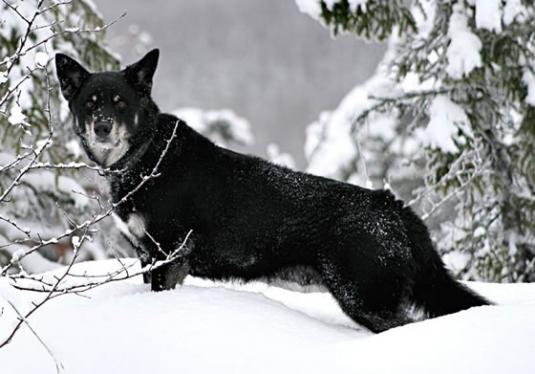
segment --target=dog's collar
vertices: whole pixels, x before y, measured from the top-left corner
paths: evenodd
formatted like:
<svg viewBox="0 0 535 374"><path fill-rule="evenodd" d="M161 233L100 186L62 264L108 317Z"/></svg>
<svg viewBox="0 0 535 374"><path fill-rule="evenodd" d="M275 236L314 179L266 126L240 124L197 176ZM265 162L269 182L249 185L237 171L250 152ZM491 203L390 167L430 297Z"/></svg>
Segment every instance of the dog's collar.
<svg viewBox="0 0 535 374"><path fill-rule="evenodd" d="M146 152L149 146L152 141L152 136L148 140L144 142L138 147L131 152L132 148L123 156L117 161L114 164L110 165L108 169L111 170L107 173L111 174L124 173L143 156Z"/></svg>

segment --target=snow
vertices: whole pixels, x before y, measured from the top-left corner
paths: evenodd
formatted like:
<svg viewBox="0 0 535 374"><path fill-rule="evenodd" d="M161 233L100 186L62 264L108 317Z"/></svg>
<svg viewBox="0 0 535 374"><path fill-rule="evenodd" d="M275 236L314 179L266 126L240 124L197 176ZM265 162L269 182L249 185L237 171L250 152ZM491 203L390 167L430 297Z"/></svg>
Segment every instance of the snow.
<svg viewBox="0 0 535 374"><path fill-rule="evenodd" d="M321 5L319 0L295 0L298 8L300 12L306 14L316 20L319 21L321 20Z"/></svg>
<svg viewBox="0 0 535 374"><path fill-rule="evenodd" d="M476 27L493 31L498 33L502 31L501 23L502 13L501 8L501 4L502 0L475 0L475 8L476 10L475 15Z"/></svg>
<svg viewBox="0 0 535 374"><path fill-rule="evenodd" d="M35 65L40 68L44 68L48 64L49 58L48 54L46 52L40 51L36 53L34 57Z"/></svg>
<svg viewBox="0 0 535 374"><path fill-rule="evenodd" d="M23 123L26 117L25 116L22 111L22 109L19 104L15 101L12 106L10 112L10 114L8 118L8 122L13 125L17 125Z"/></svg>
<svg viewBox="0 0 535 374"><path fill-rule="evenodd" d="M372 96L392 96L392 82L381 74L377 74L362 85L357 86L345 96L339 105L334 111L321 113L319 120L311 124L307 129L305 147L305 152L308 162L307 172L318 175L334 178L341 178L341 169L350 168L357 154L357 150L352 132L354 120L377 102Z"/></svg>
<svg viewBox="0 0 535 374"><path fill-rule="evenodd" d="M14 244L6 245L9 241L5 240L0 240L0 244L2 244L2 250L10 254L11 254L13 261L19 263L26 272L31 273L40 273L56 269L60 267L58 263L48 260L39 253L35 252L25 256L22 255L28 251L28 247L21 245ZM1 332L1 322L0 324L0 330ZM0 228L4 228L1 225Z"/></svg>
<svg viewBox="0 0 535 374"><path fill-rule="evenodd" d="M481 42L477 36L471 32L467 24L468 20L465 7L460 3L456 3L452 9L452 14L450 18L448 30L448 35L450 39L450 44L447 50L448 65L446 71L451 78L460 80L463 76L467 76L473 69L481 66L482 64L480 53L482 46Z"/></svg>
<svg viewBox="0 0 535 374"><path fill-rule="evenodd" d="M455 314L408 325L374 335L352 323L340 310L330 295L325 293L300 293L256 282L245 285L216 283L188 277L184 286L172 291L153 293L138 278L109 284L89 293L90 298L73 295L63 296L48 303L28 321L69 373L212 373L394 373L533 373L535 349L532 339L535 334L535 284L495 284L469 283L471 287L500 305L475 308ZM8 346L0 350L2 373L55 373L54 361L27 328L23 327ZM6 300L11 301L21 312L28 309L32 300L40 299L44 295L14 291L5 278L0 280L0 308L5 308L0 320L0 336L6 336L16 317ZM68 283L95 281L94 275L103 275L121 267L116 260L76 264L73 271L80 276L69 278ZM51 278L57 272L45 274ZM133 260L122 260L127 265Z"/></svg>
<svg viewBox="0 0 535 374"><path fill-rule="evenodd" d="M453 251L441 256L445 264L454 274L458 274L465 270L472 256L468 253L457 251Z"/></svg>
<svg viewBox="0 0 535 374"><path fill-rule="evenodd" d="M350 9L352 12L356 12L357 8L360 8L364 12L365 12L367 8L366 9L367 0L348 0L349 2Z"/></svg>
<svg viewBox="0 0 535 374"><path fill-rule="evenodd" d="M332 10L335 4L339 2L339 0L323 0L323 1L325 4L327 8L327 9Z"/></svg>
<svg viewBox="0 0 535 374"><path fill-rule="evenodd" d="M456 153L458 149L453 140L457 133L459 126L463 127L466 132L469 121L462 107L454 103L446 95L438 95L433 100L429 108L429 121L427 125L424 129L418 128L415 132L416 137L425 145L438 148L445 152L449 152Z"/></svg>
<svg viewBox="0 0 535 374"><path fill-rule="evenodd" d="M474 230L473 235L475 237L479 237L485 235L487 232L485 228L481 226L479 226Z"/></svg>
<svg viewBox="0 0 535 374"><path fill-rule="evenodd" d="M522 79L527 88L527 95L525 99L526 103L532 106L535 106L535 75L530 68L525 68L525 70ZM533 69L535 70L535 66Z"/></svg>
<svg viewBox="0 0 535 374"><path fill-rule="evenodd" d="M81 238L78 236L75 235L71 237L71 241L73 248L78 248L80 246L81 242Z"/></svg>
<svg viewBox="0 0 535 374"><path fill-rule="evenodd" d="M297 6L300 12L306 14L316 20L321 22L321 0L295 0ZM348 0L350 12L356 12L359 7L362 12L366 12L367 8L367 0ZM343 0L324 0L325 5L328 10L333 10L334 5L342 1Z"/></svg>
<svg viewBox="0 0 535 374"><path fill-rule="evenodd" d="M58 176L51 172L46 170L39 170L34 172L26 173L21 180L31 185L41 193L45 193L47 191L54 193L58 191L65 194L74 201L75 208L82 209L88 207L90 198L87 195L83 187L73 179L62 175Z"/></svg>
<svg viewBox="0 0 535 374"><path fill-rule="evenodd" d="M422 0L418 6L414 6L412 10L412 14L417 26L418 32L420 38L427 38L433 29L436 15L436 11L437 5L435 1L431 0Z"/></svg>
<svg viewBox="0 0 535 374"><path fill-rule="evenodd" d="M204 110L197 108L184 107L176 110L172 113L184 121L194 129L209 138L217 144L228 148L233 143L240 145L250 145L254 143L254 137L251 131L251 127L248 121L244 118L239 116L233 111L229 109L211 110Z"/></svg>
<svg viewBox="0 0 535 374"><path fill-rule="evenodd" d="M287 153L281 151L278 145L274 143L270 143L266 148L266 152L269 160L274 163L278 165L286 167L292 169L296 169L296 164L294 159L291 154Z"/></svg>
<svg viewBox="0 0 535 374"><path fill-rule="evenodd" d="M509 25L516 20L521 22L525 17L527 13L526 8L522 5L521 0L507 0L505 5L503 9L503 21L505 25Z"/></svg>
<svg viewBox="0 0 535 374"><path fill-rule="evenodd" d="M76 159L77 159L81 157L83 153L83 151L78 140L74 139L72 139L65 143L65 146L69 153Z"/></svg>

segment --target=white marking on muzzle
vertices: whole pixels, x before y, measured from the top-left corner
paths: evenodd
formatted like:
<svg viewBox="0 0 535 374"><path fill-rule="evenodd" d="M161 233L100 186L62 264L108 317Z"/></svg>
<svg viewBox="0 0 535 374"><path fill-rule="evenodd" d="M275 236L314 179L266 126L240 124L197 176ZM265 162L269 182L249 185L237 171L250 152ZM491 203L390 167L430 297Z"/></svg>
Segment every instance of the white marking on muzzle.
<svg viewBox="0 0 535 374"><path fill-rule="evenodd" d="M105 143L98 140L94 130L95 122L94 120L86 124L86 136L88 145L94 156L101 165L105 166L109 166L113 164L126 154L130 146L128 142L128 133L125 125L120 125L114 121L112 125L112 129Z"/></svg>

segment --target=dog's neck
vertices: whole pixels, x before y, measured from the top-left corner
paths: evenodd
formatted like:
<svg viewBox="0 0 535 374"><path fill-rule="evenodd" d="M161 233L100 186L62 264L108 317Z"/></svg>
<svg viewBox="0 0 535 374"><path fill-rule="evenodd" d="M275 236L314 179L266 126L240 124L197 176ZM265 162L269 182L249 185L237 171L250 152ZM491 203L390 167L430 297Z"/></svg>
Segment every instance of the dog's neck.
<svg viewBox="0 0 535 374"><path fill-rule="evenodd" d="M178 125L176 136L173 138L167 153L162 156L167 144L173 133L175 120L172 127L165 121L159 118L158 122L152 127L153 131L148 132L142 139L144 140L135 144L121 159L109 167L107 176L111 178L111 182L119 180L124 181L128 180L131 183L138 183L144 177L150 175L153 171L160 158L163 157L162 161L166 161L177 156L178 143L181 143L181 129L186 126L184 122L180 121ZM163 166L168 162L163 162L157 171L161 173Z"/></svg>
<svg viewBox="0 0 535 374"><path fill-rule="evenodd" d="M151 137L138 146L130 150L122 157L108 168L112 173L121 173L125 172L139 161L144 156L153 140L152 135Z"/></svg>
<svg viewBox="0 0 535 374"><path fill-rule="evenodd" d="M145 142L138 155L131 154L125 159L125 163L117 166L126 166L122 169L109 173L108 178L111 187L113 199L116 201L140 184L144 178L154 173L158 176L149 181L148 186L161 180L160 175L169 173L182 182L187 183L190 173L198 172L197 159L201 154L211 159L210 154L214 154L213 150L217 147L209 140L188 126L185 122L167 114L159 114L158 123L152 134L151 140ZM176 125L176 132L173 138L173 132ZM154 169L158 163L158 169Z"/></svg>

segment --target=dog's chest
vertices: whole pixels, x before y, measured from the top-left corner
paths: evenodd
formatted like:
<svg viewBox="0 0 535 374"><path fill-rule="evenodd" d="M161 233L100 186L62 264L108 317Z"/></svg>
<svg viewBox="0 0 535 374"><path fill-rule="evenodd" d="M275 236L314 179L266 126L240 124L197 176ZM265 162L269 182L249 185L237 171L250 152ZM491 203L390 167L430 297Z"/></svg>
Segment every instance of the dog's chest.
<svg viewBox="0 0 535 374"><path fill-rule="evenodd" d="M121 218L118 214L112 212L112 217L114 221L116 226L121 232L124 235L135 245L140 245L147 232L146 222L142 215L138 213L135 212L126 214L122 215L125 219Z"/></svg>

